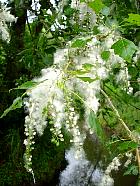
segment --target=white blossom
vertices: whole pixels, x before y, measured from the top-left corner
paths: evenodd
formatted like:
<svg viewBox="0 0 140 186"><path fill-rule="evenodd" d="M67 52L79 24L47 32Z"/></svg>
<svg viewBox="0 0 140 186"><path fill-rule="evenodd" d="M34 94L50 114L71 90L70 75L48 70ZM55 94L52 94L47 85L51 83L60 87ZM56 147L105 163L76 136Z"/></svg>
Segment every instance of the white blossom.
<svg viewBox="0 0 140 186"><path fill-rule="evenodd" d="M80 1L78 0L72 0L71 3L71 8L73 8L77 9L80 4Z"/></svg>
<svg viewBox="0 0 140 186"><path fill-rule="evenodd" d="M25 138L24 142L25 146L28 145L28 142Z"/></svg>
<svg viewBox="0 0 140 186"><path fill-rule="evenodd" d="M3 40L4 40L8 42L10 41L10 37L8 28L7 23L7 22L12 23L10 22L14 22L18 19L16 18L11 14L10 13L8 10L4 9L0 9L0 34Z"/></svg>
<svg viewBox="0 0 140 186"><path fill-rule="evenodd" d="M28 115L25 119L25 133L27 137L28 145L33 144L36 133L42 135L46 126L50 124L51 125L50 130L53 136L52 141L58 145L60 141L64 142L64 137L62 133L62 127L64 127L67 131L71 133L72 137L71 141L75 149L75 157L80 159L83 149L83 145L86 135L86 131L89 130L89 134L93 132L89 126L88 116L91 110L96 114L98 111L100 105L99 102L99 96L101 88L101 81L107 78L113 66L118 62L121 67L120 73L116 77L118 82L123 78L124 74L124 68L127 76L127 85L130 85L128 71L125 65L124 60L117 55L115 55L114 50L110 49L113 42L116 42L114 35L109 29L101 25L100 27L101 35L107 34L107 38L104 39L103 44L96 36L80 37L79 39L86 41L86 46L82 48L76 47L72 47L72 45L75 40L68 42L65 49L58 49L54 55L54 65L48 68L41 71L41 77L32 80L38 84L31 89L27 90L27 94L30 99L25 100L25 106L28 110ZM102 181L102 185L106 183L107 179L111 186L113 181L109 174L110 174L112 170L117 170L121 164L118 158L114 158L105 171L105 176ZM80 119L80 115L76 107L75 98L79 100L84 110L83 120L83 124L79 125ZM107 62L101 57L101 53L106 50L110 50L110 54L109 58ZM47 124L47 118L51 121ZM29 161L29 157L25 158Z"/></svg>
<svg viewBox="0 0 140 186"><path fill-rule="evenodd" d="M100 184L99 182L98 186L113 186L114 185L114 181L113 178L112 178L108 175L105 174L102 178Z"/></svg>
<svg viewBox="0 0 140 186"><path fill-rule="evenodd" d="M52 12L49 8L46 13L49 15L52 15Z"/></svg>

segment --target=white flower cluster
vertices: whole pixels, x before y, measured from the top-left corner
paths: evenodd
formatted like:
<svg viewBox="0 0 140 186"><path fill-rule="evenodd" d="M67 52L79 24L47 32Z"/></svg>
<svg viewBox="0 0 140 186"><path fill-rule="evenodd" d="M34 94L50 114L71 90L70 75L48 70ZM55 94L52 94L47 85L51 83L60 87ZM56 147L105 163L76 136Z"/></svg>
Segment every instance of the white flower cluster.
<svg viewBox="0 0 140 186"><path fill-rule="evenodd" d="M59 145L59 140L62 141L64 141L63 135L61 131L63 123L64 123L65 117L65 109L64 98L62 90L58 88L55 89L55 94L53 95L53 99L52 99L50 104L52 104L48 107L50 118L51 116L51 120L52 126L50 130L53 134L52 142L57 143L55 144Z"/></svg>
<svg viewBox="0 0 140 186"><path fill-rule="evenodd" d="M97 18L97 17L94 11L88 6L86 2L81 2L78 0L72 0L71 3L71 8L75 9L79 11L79 14L77 15L78 17L78 22L81 26L82 24L82 27L86 27L86 29L88 25L89 27L87 28L91 28L96 24ZM71 23L73 23L76 21L72 20L71 19ZM86 26L85 24L86 22Z"/></svg>
<svg viewBox="0 0 140 186"><path fill-rule="evenodd" d="M91 162L86 159L86 156L84 150L81 150L81 157L77 160L75 156L75 148L73 147L69 149L71 150L66 151L66 153L65 157L68 163L68 165L65 170L61 172L60 177L60 181L59 186L68 186L66 185L73 186L83 186L88 185L88 186L92 185L97 186L113 186L114 184L114 180L109 176L103 177L103 170L97 167L97 168L94 167L91 163ZM102 179L102 183L101 181Z"/></svg>
<svg viewBox="0 0 140 186"><path fill-rule="evenodd" d="M110 174L112 170L116 170L115 171L119 170L119 166L121 166L120 159L117 157L116 156L108 166L106 170L105 169L105 174Z"/></svg>
<svg viewBox="0 0 140 186"><path fill-rule="evenodd" d="M26 108L28 112L28 116L25 117L25 134L27 138L24 142L24 143L26 147L25 157L26 167L28 171L30 171L31 159L31 151L33 147L32 146L34 143L33 139L36 134L36 132L40 135L42 135L46 126L47 126L47 120L46 122L48 112L47 110L47 106L51 103L53 103L57 112L54 115L52 112L53 116L56 114L57 114L57 117L55 116L55 126L57 121L57 125L56 129L58 126L58 122L61 122L60 115L58 112L62 110L63 104L62 102L62 107L56 107L61 105L61 103L56 106L56 104L58 104L58 98L60 102L59 96L60 98L61 96L60 92L61 93L56 85L59 80L60 77L61 79L60 71L52 68L47 68L49 69L43 69L42 72L42 77L38 78L39 79L34 79L35 82L40 83L34 88L30 89L26 92L29 97L28 101L27 98L24 103ZM54 95L56 95L57 99L55 101L54 99ZM57 95L56 93L57 90Z"/></svg>
<svg viewBox="0 0 140 186"><path fill-rule="evenodd" d="M97 185L100 186L114 186L114 182L113 178L112 178L108 175L104 175L101 180L101 182Z"/></svg>
<svg viewBox="0 0 140 186"><path fill-rule="evenodd" d="M71 3L71 8L73 8L77 9L79 7L80 3L80 1L78 0L72 0Z"/></svg>
<svg viewBox="0 0 140 186"><path fill-rule="evenodd" d="M91 29L95 24L97 20L95 12L85 3L83 1L82 3L78 0L72 0L70 5L71 7L72 8L78 11L78 15L76 12L75 16L71 16L71 20L70 18L69 21L71 24L75 24L78 23L80 27L81 26L87 28L88 25ZM55 20L53 25L51 25L51 31L55 31L57 29L61 29L63 30L67 28L67 18L64 14L64 7L68 5L68 1L64 0L59 1L57 6L56 3L54 0L51 0L51 3L55 9L57 13L57 18ZM48 8L47 13L48 15L52 15L52 13ZM84 26L83 24L84 22Z"/></svg>
<svg viewBox="0 0 140 186"><path fill-rule="evenodd" d="M104 176L103 176L99 185L100 186L110 186L114 185L114 182L113 177L112 179L110 175L112 170L116 170L115 171L119 170L119 166L121 166L121 163L119 157L115 157L112 161L108 166L104 173Z"/></svg>
<svg viewBox="0 0 140 186"><path fill-rule="evenodd" d="M130 152L128 152L125 154L127 158L127 160L124 165L124 167L128 167L128 165L132 162L133 156L134 155Z"/></svg>
<svg viewBox="0 0 140 186"><path fill-rule="evenodd" d="M58 1L58 3L55 2L57 1L51 0L50 3L52 4L55 9L57 13L57 17L56 17L54 22L51 26L51 31L55 31L56 29L60 30L60 29L62 30L67 28L67 21L66 23L67 18L64 14L64 8L67 4L68 6L68 1L64 0ZM52 13L50 9L48 9L46 13L47 13L47 14L52 16Z"/></svg>
<svg viewBox="0 0 140 186"><path fill-rule="evenodd" d="M10 23L16 21L16 18L12 15L11 15L9 11L5 9L0 9L0 34L2 39L8 42L10 41L10 35L9 35L7 23Z"/></svg>
<svg viewBox="0 0 140 186"><path fill-rule="evenodd" d="M126 65L124 65L120 70L116 76L116 82L120 84L118 85L122 85L122 90L126 91L128 95L129 94L132 94L133 92L133 87L131 87L130 80L131 78L128 72L128 69Z"/></svg>
<svg viewBox="0 0 140 186"><path fill-rule="evenodd" d="M60 181L59 186L83 186L88 185L88 179L90 176L93 169L93 166L91 166L89 161L85 158L85 154L83 149L81 152L81 156L78 160L75 156L75 148L73 147L68 151L66 151L66 155L65 157L68 162L68 165L64 171L63 170L60 176Z"/></svg>
<svg viewBox="0 0 140 186"><path fill-rule="evenodd" d="M30 146L33 142L33 136L37 133L41 136L47 124L46 118L51 119L51 129L53 136L52 142L55 142L58 146L60 141L64 141L63 135L61 131L62 127L63 127L72 134L73 139L71 141L74 145L77 150L76 153L77 158L80 157L81 152L84 139L85 140L86 132L82 130L89 130L90 128L88 124L88 117L91 110L95 113L97 113L99 106L99 100L98 95L100 92L101 86L100 88L101 81L108 77L113 65L118 62L124 64L124 62L119 56L115 55L113 50L109 48L111 48L112 44L118 40L119 36L115 39L114 33L110 32L107 28L105 38L104 35L101 31L100 35L87 37L77 38L81 41L87 43L82 47L73 47L73 43L77 41L76 40L69 42L66 48L57 50L54 56L54 66L42 70L42 76L33 80L39 84L27 91L29 99L25 104L28 109L29 114L25 120L25 132L27 137L27 141L25 141L25 146L29 148L28 143ZM76 108L74 97L75 96L80 100L83 105L85 113L84 114L84 127L79 126L78 122L80 121L79 114ZM106 173L108 176L112 169L117 169L117 161L118 160L114 159L111 165L107 168ZM110 55L107 61L103 60L101 53L106 50L110 51ZM101 42L99 38L103 38ZM32 157L28 156L28 160Z"/></svg>
<svg viewBox="0 0 140 186"><path fill-rule="evenodd" d="M84 140L86 136L80 132L80 129L78 125L79 114L77 113L76 112L74 106L73 108L73 103L72 96L69 92L69 94L64 96L66 96L66 122L65 126L67 131L69 131L72 135L73 139L70 140L70 142L74 144L75 152L75 158L79 159L80 158L82 154L83 148L82 148Z"/></svg>

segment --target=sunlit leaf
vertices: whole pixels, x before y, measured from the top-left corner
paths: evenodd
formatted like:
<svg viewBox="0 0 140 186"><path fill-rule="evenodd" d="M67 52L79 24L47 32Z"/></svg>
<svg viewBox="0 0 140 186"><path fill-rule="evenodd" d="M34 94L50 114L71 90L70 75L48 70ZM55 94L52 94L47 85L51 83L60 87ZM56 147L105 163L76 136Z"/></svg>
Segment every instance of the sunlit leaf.
<svg viewBox="0 0 140 186"><path fill-rule="evenodd" d="M102 59L106 61L109 59L110 55L110 51L103 51L101 54Z"/></svg>
<svg viewBox="0 0 140 186"><path fill-rule="evenodd" d="M92 9L97 13L99 13L105 6L102 2L102 0L95 0L90 2L89 1L88 6Z"/></svg>
<svg viewBox="0 0 140 186"><path fill-rule="evenodd" d="M138 14L129 14L128 13L129 17L125 19L125 21L131 23L129 24L140 26L140 15Z"/></svg>
<svg viewBox="0 0 140 186"><path fill-rule="evenodd" d="M120 151L124 151L136 149L138 146L138 144L132 141L123 141L125 142L121 142L118 146L118 150Z"/></svg>
<svg viewBox="0 0 140 186"><path fill-rule="evenodd" d="M89 77L83 77L77 76L78 78L85 82L87 82L92 83L92 82L97 80L98 78L93 79Z"/></svg>
<svg viewBox="0 0 140 186"><path fill-rule="evenodd" d="M87 63L83 64L82 67L86 70L91 70L91 67L92 69L94 65Z"/></svg>
<svg viewBox="0 0 140 186"><path fill-rule="evenodd" d="M13 89L27 89L32 88L38 84L38 83L32 81L28 81L24 83L16 88Z"/></svg>
<svg viewBox="0 0 140 186"><path fill-rule="evenodd" d="M90 71L84 70L77 70L73 71L68 71L69 74L74 75L83 75L89 72Z"/></svg>
<svg viewBox="0 0 140 186"><path fill-rule="evenodd" d="M84 46L88 43L84 40L82 39L77 39L77 40L73 42L71 47L75 48L79 47L78 48L86 47Z"/></svg>
<svg viewBox="0 0 140 186"><path fill-rule="evenodd" d="M23 98L19 97L14 100L12 105L4 111L4 112L1 116L0 118L2 118L8 114L9 112L18 108L21 108L22 106L22 99Z"/></svg>
<svg viewBox="0 0 140 186"><path fill-rule="evenodd" d="M117 54L121 57L128 62L131 62L132 57L135 52L137 49L137 48L133 42L129 40L125 39L121 39L119 40L115 43L113 44L111 48L114 49L115 54Z"/></svg>

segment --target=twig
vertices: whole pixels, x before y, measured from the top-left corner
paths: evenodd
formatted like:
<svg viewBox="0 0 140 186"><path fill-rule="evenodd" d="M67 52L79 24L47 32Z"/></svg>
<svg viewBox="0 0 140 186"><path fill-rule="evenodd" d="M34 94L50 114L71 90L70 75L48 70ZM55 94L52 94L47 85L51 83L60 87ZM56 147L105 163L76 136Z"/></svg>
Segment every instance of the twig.
<svg viewBox="0 0 140 186"><path fill-rule="evenodd" d="M115 107L110 99L106 93L101 89L101 93L106 97L110 105L115 112L116 115L120 121L123 126L126 130L130 138L132 138L132 133L128 127L122 119L118 111Z"/></svg>
<svg viewBox="0 0 140 186"><path fill-rule="evenodd" d="M101 89L101 92L105 97L114 111L119 120L123 126L126 130L128 134L128 135L132 141L133 140L135 142L137 142L137 140L134 136L130 130L121 117L118 111L115 107L110 99L106 93ZM138 164L139 170L139 177L140 175L140 153L138 148L136 148L136 156Z"/></svg>
<svg viewBox="0 0 140 186"><path fill-rule="evenodd" d="M139 175L140 173L140 153L139 148L136 148L136 155L138 163L139 171Z"/></svg>

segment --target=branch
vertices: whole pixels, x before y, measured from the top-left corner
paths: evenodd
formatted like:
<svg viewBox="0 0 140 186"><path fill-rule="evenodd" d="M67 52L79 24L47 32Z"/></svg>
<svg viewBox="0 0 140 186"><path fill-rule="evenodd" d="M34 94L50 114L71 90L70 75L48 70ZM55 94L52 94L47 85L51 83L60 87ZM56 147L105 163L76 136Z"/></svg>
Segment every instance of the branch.
<svg viewBox="0 0 140 186"><path fill-rule="evenodd" d="M139 174L140 174L140 152L138 147L136 150L136 155L138 163L139 170ZM140 175L139 175L139 176L140 176Z"/></svg>
<svg viewBox="0 0 140 186"><path fill-rule="evenodd" d="M140 108L130 103L127 103L121 96L121 99L119 98L120 96L120 95L115 92L106 84L105 83L105 87L111 91L114 95L116 98L117 99L119 99L119 100L124 102L125 104L129 105L138 110L140 110Z"/></svg>
<svg viewBox="0 0 140 186"><path fill-rule="evenodd" d="M134 136L130 130L121 117L118 111L115 107L110 99L106 93L101 89L101 92L107 100L114 111L119 120L124 128L125 128L127 132L129 137L135 142L137 142L137 140ZM138 162L139 172L139 176L140 174L140 155L139 148L136 148L136 157Z"/></svg>
<svg viewBox="0 0 140 186"><path fill-rule="evenodd" d="M126 130L130 138L132 138L132 133L121 117L118 111L115 107L110 99L106 93L102 90L101 91L101 92L104 96L105 98L106 96L107 100L114 111L119 120L123 126Z"/></svg>

